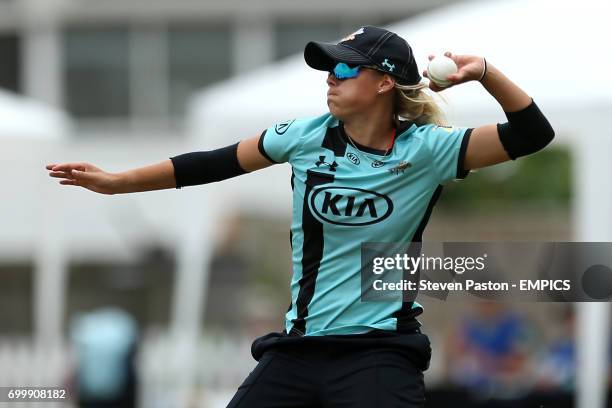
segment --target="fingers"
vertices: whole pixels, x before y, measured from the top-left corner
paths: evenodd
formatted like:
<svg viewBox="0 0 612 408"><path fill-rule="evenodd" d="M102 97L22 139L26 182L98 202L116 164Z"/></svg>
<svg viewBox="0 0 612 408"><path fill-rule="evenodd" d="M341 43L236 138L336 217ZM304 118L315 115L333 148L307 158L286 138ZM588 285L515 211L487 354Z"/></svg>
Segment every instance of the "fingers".
<svg viewBox="0 0 612 408"><path fill-rule="evenodd" d="M64 163L60 164L54 163L48 163L45 167L49 172L49 177L58 178L61 185L76 186L82 187L92 191L104 194L115 194L108 186L112 181L112 175L109 174L89 163L80 162L78 163Z"/></svg>
<svg viewBox="0 0 612 408"><path fill-rule="evenodd" d="M65 178L72 179L73 177L71 173L72 169L79 167L85 167L78 163L69 163L61 164L53 163L45 166L46 169L50 171L49 176L56 178Z"/></svg>
<svg viewBox="0 0 612 408"><path fill-rule="evenodd" d="M46 167L47 170L68 172L74 169L80 170L81 171L85 171L88 164L84 163L66 163L58 164L54 163L52 164L48 164Z"/></svg>
<svg viewBox="0 0 612 408"><path fill-rule="evenodd" d="M85 186L94 179L94 176L86 172L75 170L74 169L69 172L60 172L54 171L50 173L50 177L61 178L58 184L66 185Z"/></svg>
<svg viewBox="0 0 612 408"><path fill-rule="evenodd" d="M70 172L56 171L51 171L49 174L50 177L57 178L73 178L72 174Z"/></svg>
<svg viewBox="0 0 612 408"><path fill-rule="evenodd" d="M87 164L78 162L80 163L64 163L60 164L54 163L47 164L45 167L49 172L50 177L62 179L58 182L63 185L73 185L77 186L85 184L93 179L93 178L90 174L86 172Z"/></svg>
<svg viewBox="0 0 612 408"><path fill-rule="evenodd" d="M46 169L50 171L49 175L50 177L64 179L59 182L61 184L73 184L73 177L68 169L67 171L68 164L61 165L57 163L50 163L45 166Z"/></svg>
<svg viewBox="0 0 612 408"><path fill-rule="evenodd" d="M79 177L83 180L82 174L84 174L87 167L87 163L78 162L74 163L64 163L60 164L56 163L51 163L46 165L45 168L50 171L49 176L53 178L57 178L62 179L58 182L63 185L79 185L77 180Z"/></svg>
<svg viewBox="0 0 612 408"><path fill-rule="evenodd" d="M448 51L444 53L444 57L445 56L451 59L457 64L458 64L458 60L456 56L449 51Z"/></svg>
<svg viewBox="0 0 612 408"><path fill-rule="evenodd" d="M444 56L451 58L453 57L453 54L449 51L448 51L444 53ZM435 56L434 54L430 54L429 56L428 54L428 60L431 61Z"/></svg>

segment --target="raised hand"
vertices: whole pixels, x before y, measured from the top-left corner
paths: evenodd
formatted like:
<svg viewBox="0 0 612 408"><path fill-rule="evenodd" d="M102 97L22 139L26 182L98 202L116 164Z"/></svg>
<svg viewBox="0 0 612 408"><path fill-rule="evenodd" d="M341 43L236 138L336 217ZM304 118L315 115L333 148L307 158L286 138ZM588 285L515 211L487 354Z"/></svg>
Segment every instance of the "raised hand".
<svg viewBox="0 0 612 408"><path fill-rule="evenodd" d="M103 171L103 170L89 163L80 162L78 163L48 164L45 168L50 171L48 176L60 179L59 184L66 185L80 186L89 190L103 194L113 194L117 193L117 183L118 179L117 175Z"/></svg>
<svg viewBox="0 0 612 408"><path fill-rule="evenodd" d="M480 80L485 69L484 60L482 57L471 55L454 55L450 52L445 52L444 55L452 59L457 66L458 70L456 73L449 75L446 79L451 82L451 85L445 87L441 87L437 85L429 78L427 70L423 71L423 76L428 78L430 81L429 87L432 91L439 92L443 90L462 83L474 80ZM435 56L430 54L428 58L430 62Z"/></svg>

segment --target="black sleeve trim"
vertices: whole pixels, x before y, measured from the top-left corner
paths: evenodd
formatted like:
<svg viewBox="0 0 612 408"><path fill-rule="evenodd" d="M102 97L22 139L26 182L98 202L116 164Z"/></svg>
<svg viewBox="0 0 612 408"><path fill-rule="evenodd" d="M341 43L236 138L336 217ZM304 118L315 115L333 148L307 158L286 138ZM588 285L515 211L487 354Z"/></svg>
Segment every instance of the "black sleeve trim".
<svg viewBox="0 0 612 408"><path fill-rule="evenodd" d="M268 160L273 163L276 163L278 164L281 163L271 158L267 153L264 148L263 141L264 143L264 138L266 134L267 130L264 130L261 135L258 142L258 149L261 154Z"/></svg>
<svg viewBox="0 0 612 408"><path fill-rule="evenodd" d="M469 168L468 170L464 169L465 157L469 141L473 128L468 128L465 132L461 143L457 165L456 178L461 179L465 179L470 172Z"/></svg>
<svg viewBox="0 0 612 408"><path fill-rule="evenodd" d="M229 146L211 151L194 152L183 154L170 158L173 164L176 183L176 188L180 188L186 186L197 185L220 181L247 173L240 165L238 161L237 154L238 143Z"/></svg>

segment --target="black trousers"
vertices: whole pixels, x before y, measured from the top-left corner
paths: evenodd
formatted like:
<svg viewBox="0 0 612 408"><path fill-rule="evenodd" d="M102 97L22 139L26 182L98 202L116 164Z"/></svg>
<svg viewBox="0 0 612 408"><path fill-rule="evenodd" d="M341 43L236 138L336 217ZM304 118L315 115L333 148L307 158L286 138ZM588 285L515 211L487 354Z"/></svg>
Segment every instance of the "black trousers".
<svg viewBox="0 0 612 408"><path fill-rule="evenodd" d="M413 408L425 406L425 393L423 377L423 370L427 368L431 351L427 336L416 333L402 335L394 334L392 338L362 341L353 338L346 341L300 341L287 344L276 343L276 347L268 347L262 354L258 364L242 384L229 404L228 408L346 408ZM397 347L402 343L408 343L410 347Z"/></svg>

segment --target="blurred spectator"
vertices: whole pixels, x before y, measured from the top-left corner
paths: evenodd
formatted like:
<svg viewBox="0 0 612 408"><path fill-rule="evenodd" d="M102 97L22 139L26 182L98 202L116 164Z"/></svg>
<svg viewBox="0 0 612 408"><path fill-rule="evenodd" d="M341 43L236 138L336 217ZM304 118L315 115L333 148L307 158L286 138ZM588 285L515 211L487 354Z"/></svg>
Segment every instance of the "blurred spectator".
<svg viewBox="0 0 612 408"><path fill-rule="evenodd" d="M564 310L562 318L562 332L551 341L544 353L539 366L537 386L538 390L542 392L556 392L560 391L569 392L573 392L575 385L576 361L575 336L575 314L572 305L568 305Z"/></svg>
<svg viewBox="0 0 612 408"><path fill-rule="evenodd" d="M133 318L122 310L111 308L105 308L80 316L74 320L71 330L71 334L76 353L77 361L75 371L76 393L80 407L95 408L131 408L136 406L136 375L133 363L137 341L137 327Z"/></svg>
<svg viewBox="0 0 612 408"><path fill-rule="evenodd" d="M532 406L549 406L557 408L570 408L574 407L575 376L576 372L575 323L575 313L572 305L563 305L564 309L559 320L561 331L557 333L542 351L535 373L536 377L535 387L529 399Z"/></svg>
<svg viewBox="0 0 612 408"><path fill-rule="evenodd" d="M454 385L467 390L474 398L506 400L517 399L529 392L533 382L530 364L530 352L535 344L533 330L525 318L502 304L491 302L478 302L473 312L461 319L455 333L448 339L449 379Z"/></svg>

